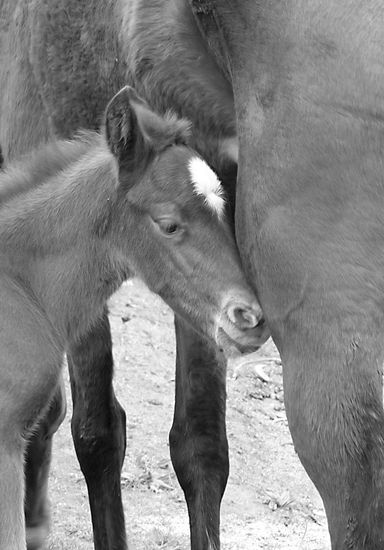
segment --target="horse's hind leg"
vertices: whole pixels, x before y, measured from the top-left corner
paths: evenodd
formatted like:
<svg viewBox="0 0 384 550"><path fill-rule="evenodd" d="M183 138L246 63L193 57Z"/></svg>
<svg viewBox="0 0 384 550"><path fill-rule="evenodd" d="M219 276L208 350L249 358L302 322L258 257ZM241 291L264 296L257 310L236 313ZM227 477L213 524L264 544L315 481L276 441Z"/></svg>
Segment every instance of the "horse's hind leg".
<svg viewBox="0 0 384 550"><path fill-rule="evenodd" d="M42 548L49 531L49 507L47 499L47 493L48 479L51 459L52 439L54 435L64 418L66 410L66 405L64 383L61 378L61 382L45 415L36 428L28 441L25 458L25 487L26 491L25 504L25 513L27 550L35 550Z"/></svg>
<svg viewBox="0 0 384 550"><path fill-rule="evenodd" d="M125 413L115 397L112 384L113 364L111 334L106 310L102 319L81 341L71 345L68 355L68 362L70 373L73 404L72 433L78 459L87 484L92 517L95 550L123 550L127 549L123 508L121 498L120 475L125 453L126 440L125 427Z"/></svg>
<svg viewBox="0 0 384 550"><path fill-rule="evenodd" d="M226 392L226 363L221 353L211 344L204 340L177 316L175 320L177 346L176 369L176 400L173 425L170 434L170 446L172 462L181 486L185 494L189 513L192 550L219 549L220 504L226 485L229 467L225 420Z"/></svg>
<svg viewBox="0 0 384 550"><path fill-rule="evenodd" d="M285 335L289 343L283 355L284 369L284 388L287 414L295 448L303 464L322 496L327 515L333 550L379 550L384 548L384 416L382 398L382 376L383 348L379 334L374 338L375 328L368 326L367 319L363 317L355 326L353 331L349 329L344 332L320 322L311 332L298 330L299 323L291 330L288 326ZM326 321L330 324L328 315Z"/></svg>

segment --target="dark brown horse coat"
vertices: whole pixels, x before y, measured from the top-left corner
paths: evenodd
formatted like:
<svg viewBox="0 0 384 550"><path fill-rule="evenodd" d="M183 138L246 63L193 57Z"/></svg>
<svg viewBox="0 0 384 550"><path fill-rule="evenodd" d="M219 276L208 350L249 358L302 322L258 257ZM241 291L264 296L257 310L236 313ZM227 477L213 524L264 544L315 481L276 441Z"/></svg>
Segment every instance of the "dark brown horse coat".
<svg viewBox="0 0 384 550"><path fill-rule="evenodd" d="M236 219L237 238L244 262L256 286L276 343L283 358L286 409L295 447L306 469L322 495L327 513L333 550L384 548L384 419L382 397L382 382L384 311L384 116L384 33L384 6L378 1L363 3L355 1L265 2L212 0L207 2L192 1L197 13L204 4L214 22L206 37L220 41L226 53L231 73L237 116L240 150Z"/></svg>
<svg viewBox="0 0 384 550"><path fill-rule="evenodd" d="M1 106L9 106L1 111L0 139L5 160L30 148L31 144L47 139L55 132L68 138L73 134L74 128L99 126L104 106L114 93L128 82L160 112L172 109L194 122L194 140L210 162L217 164L218 159L234 156L232 140L236 133L231 86L209 53L199 33L191 11L186 1L151 0L147 2L131 1L80 2L75 0L27 3L3 0L0 14L7 31L0 34L0 76L4 95L1 101Z"/></svg>
<svg viewBox="0 0 384 550"><path fill-rule="evenodd" d="M323 498L327 513L333 550L378 550L384 547L384 422L381 381L383 357L384 291L383 157L384 11L381 1L360 2L356 0L268 1L189 0L205 40L201 40L185 1L111 2L36 2L32 4L3 2L0 20L5 22L1 48L0 142L6 158L55 132L70 133L75 125L94 124L101 110L100 102L115 84L128 79L160 110L170 107L193 119L196 145L216 168L226 169L236 157L236 126L240 145L236 224L237 238L244 264L256 287L284 362L284 379L287 414L296 450ZM198 438L184 439L182 426L196 426L185 411L199 411L193 396L188 404L178 398L171 440L175 466L186 493L190 514L193 549L218 548L218 505L225 483L227 463L223 415L210 410L216 423L208 444ZM185 371L217 361L215 353L187 337L187 329L178 325L177 384L183 388ZM198 370L202 385L223 396L223 381L216 377L206 381L203 368ZM192 468L191 455L202 457ZM107 529L100 527L105 541Z"/></svg>

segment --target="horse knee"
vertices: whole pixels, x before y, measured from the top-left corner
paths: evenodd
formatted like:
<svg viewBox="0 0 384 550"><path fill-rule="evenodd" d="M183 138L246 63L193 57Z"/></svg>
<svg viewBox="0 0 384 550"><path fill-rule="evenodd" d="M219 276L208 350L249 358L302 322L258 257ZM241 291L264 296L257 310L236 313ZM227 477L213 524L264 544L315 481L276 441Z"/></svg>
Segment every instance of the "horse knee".
<svg viewBox="0 0 384 550"><path fill-rule="evenodd" d="M84 415L84 411L74 411L71 427L73 440L80 465L83 472L87 479L99 476L104 470L106 465L117 462L120 469L123 463L126 447L126 415L124 410L116 399L111 410L106 409L98 412L97 416Z"/></svg>
<svg viewBox="0 0 384 550"><path fill-rule="evenodd" d="M196 481L197 469L195 468L196 460L193 445L186 432L183 427L174 423L169 433L169 438L170 454L173 467L180 485L188 500L188 495L192 493Z"/></svg>
<svg viewBox="0 0 384 550"><path fill-rule="evenodd" d="M221 499L225 489L229 472L228 446L226 437L210 436L206 434L193 434L186 425L182 425L174 423L170 431L169 436L170 451L172 463L179 482L184 492L195 492L196 485L204 480L211 485L213 491L218 491Z"/></svg>
<svg viewBox="0 0 384 550"><path fill-rule="evenodd" d="M169 433L169 441L170 453L172 464L180 484L183 490L188 480L188 475L185 471L188 464L187 451L186 445L183 444L186 438L181 427L173 424Z"/></svg>
<svg viewBox="0 0 384 550"><path fill-rule="evenodd" d="M34 550L42 547L49 530L49 508L47 496L47 490L52 448L52 438L66 415L66 405L64 384L62 380L44 416L37 425L28 441L25 456L25 503L24 507L27 532L27 550Z"/></svg>
<svg viewBox="0 0 384 550"><path fill-rule="evenodd" d="M49 533L49 521L47 518L47 521L39 525L33 526L28 526L27 524L26 531L26 540L27 550L43 550L44 546Z"/></svg>

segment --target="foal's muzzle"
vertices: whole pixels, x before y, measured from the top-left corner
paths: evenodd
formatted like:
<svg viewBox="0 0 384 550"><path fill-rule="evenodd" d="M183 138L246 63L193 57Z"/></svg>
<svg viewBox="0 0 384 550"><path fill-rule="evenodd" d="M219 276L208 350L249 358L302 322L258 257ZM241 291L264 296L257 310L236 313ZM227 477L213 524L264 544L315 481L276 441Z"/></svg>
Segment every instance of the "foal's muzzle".
<svg viewBox="0 0 384 550"><path fill-rule="evenodd" d="M225 346L230 343L242 351L246 349L250 350L254 350L260 347L269 338L270 333L265 321L263 313L259 304L252 294L244 291L236 293L234 297L230 298L224 306L219 321L219 343ZM223 332L227 338L223 337Z"/></svg>

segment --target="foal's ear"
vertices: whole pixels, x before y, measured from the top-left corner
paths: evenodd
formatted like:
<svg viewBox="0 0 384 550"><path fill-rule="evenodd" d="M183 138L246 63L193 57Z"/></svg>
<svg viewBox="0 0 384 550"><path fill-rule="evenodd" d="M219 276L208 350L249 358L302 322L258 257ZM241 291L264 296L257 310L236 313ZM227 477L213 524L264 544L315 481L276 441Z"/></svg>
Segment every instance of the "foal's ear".
<svg viewBox="0 0 384 550"><path fill-rule="evenodd" d="M109 148L118 161L121 168L132 168L141 160L145 159L150 152L150 148L146 142L139 124L134 107L134 102L138 104L142 102L134 90L130 86L125 86L111 99L106 108L105 115L105 136Z"/></svg>
<svg viewBox="0 0 384 550"><path fill-rule="evenodd" d="M169 146L174 144L179 145L187 145L190 137L190 129L191 125L189 121L185 119L179 119L173 114L169 112L162 117L150 109L146 103L140 101L140 103L133 103L139 125L146 141L155 152L160 152Z"/></svg>
<svg viewBox="0 0 384 550"><path fill-rule="evenodd" d="M177 119L173 114L167 114L163 117L153 112L145 102L138 96L133 88L126 86L111 99L106 109L105 120L106 139L110 149L119 162L120 166L131 166L146 160L151 152L156 153L173 144L186 144L189 138L190 128L190 123L183 119Z"/></svg>

